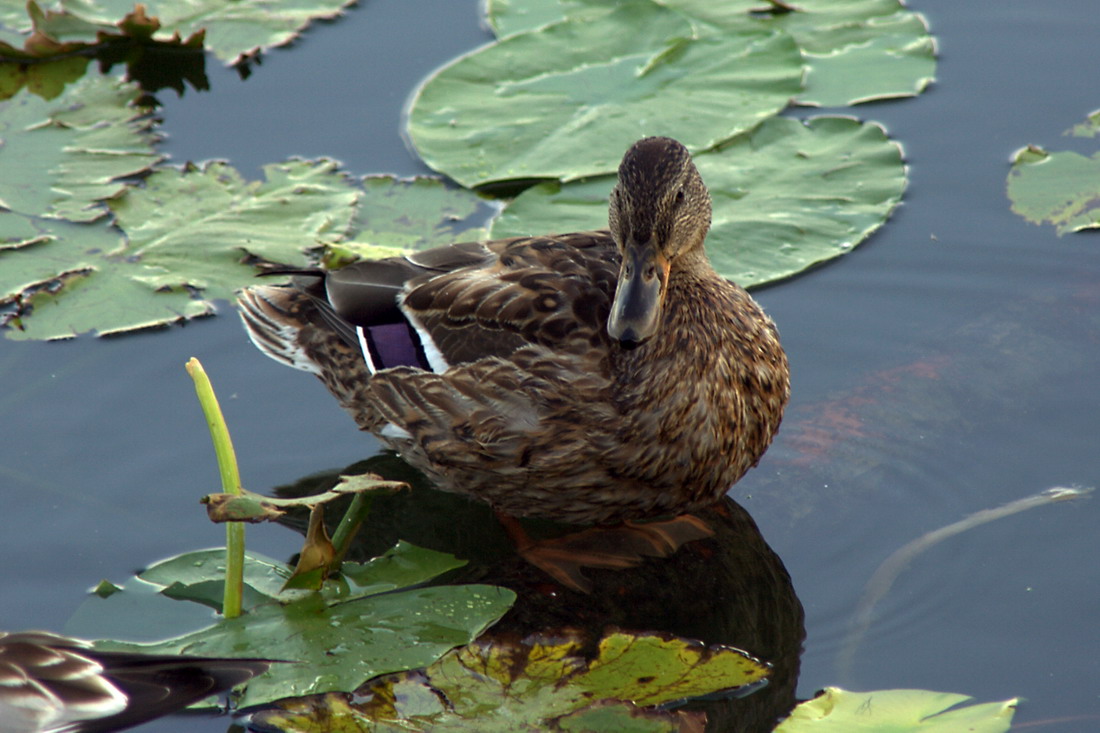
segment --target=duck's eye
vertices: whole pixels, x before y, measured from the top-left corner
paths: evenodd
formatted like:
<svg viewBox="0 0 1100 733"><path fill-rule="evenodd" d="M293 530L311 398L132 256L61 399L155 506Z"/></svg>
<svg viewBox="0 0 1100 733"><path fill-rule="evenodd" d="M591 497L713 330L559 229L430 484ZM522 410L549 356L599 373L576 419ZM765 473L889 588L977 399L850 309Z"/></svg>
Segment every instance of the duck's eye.
<svg viewBox="0 0 1100 733"><path fill-rule="evenodd" d="M678 205L684 201L686 195L684 189L680 188L676 194L675 200Z"/></svg>

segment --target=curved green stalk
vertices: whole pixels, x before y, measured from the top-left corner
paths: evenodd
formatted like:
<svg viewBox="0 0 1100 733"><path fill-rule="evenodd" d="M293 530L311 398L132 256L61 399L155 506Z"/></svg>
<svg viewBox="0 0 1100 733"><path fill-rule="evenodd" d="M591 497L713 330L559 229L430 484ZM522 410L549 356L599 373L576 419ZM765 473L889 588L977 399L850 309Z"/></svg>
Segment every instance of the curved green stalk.
<svg viewBox="0 0 1100 733"><path fill-rule="evenodd" d="M211 383L200 362L192 357L187 363L185 368L194 381L195 387L213 442L222 483L223 492L240 496L241 486L237 462L229 432ZM234 618L241 614L243 587L244 542L245 528L242 522L226 522L227 540L226 573L223 601L223 617Z"/></svg>

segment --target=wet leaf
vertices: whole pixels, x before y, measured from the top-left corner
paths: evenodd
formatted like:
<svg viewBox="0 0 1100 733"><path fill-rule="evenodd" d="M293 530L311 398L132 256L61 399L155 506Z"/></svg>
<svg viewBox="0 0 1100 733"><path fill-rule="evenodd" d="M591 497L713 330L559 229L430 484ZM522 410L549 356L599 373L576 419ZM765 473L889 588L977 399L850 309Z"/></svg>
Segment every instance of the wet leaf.
<svg viewBox="0 0 1100 733"><path fill-rule="evenodd" d="M1015 156L1007 181L1007 193L1012 211L1034 224L1053 223L1059 236L1088 229L1100 228L1100 151L1089 157L1070 151L1048 152L1036 146L1029 146Z"/></svg>
<svg viewBox="0 0 1100 733"><path fill-rule="evenodd" d="M870 692L852 692L830 686L813 699L800 704L776 729L776 733L909 733L956 733L961 730L976 733L998 733L1009 730L1018 699L960 707L959 704L974 699L966 695L919 690L886 690Z"/></svg>
<svg viewBox="0 0 1100 733"><path fill-rule="evenodd" d="M259 704L283 697L353 689L369 678L382 674L428 665L449 649L470 642L509 608L515 595L505 589L476 585L402 589L463 563L452 557L401 543L385 555L359 567L356 572L364 584L328 580L321 593L296 590L281 593L279 589L291 572L286 565L249 553L245 568L247 613L167 641L141 645L118 641L102 642L101 648L201 655L252 656L262 648L267 657L300 662L282 665L250 683L241 705ZM130 616L139 629L152 604L160 610L165 596L218 608L224 567L224 549L186 554L155 565L141 574L140 583L162 587L162 593L152 594L130 591L130 585L106 599L91 597L81 610L85 627L95 615Z"/></svg>
<svg viewBox="0 0 1100 733"><path fill-rule="evenodd" d="M484 639L449 653L426 669L381 678L360 689L353 700L344 694L279 703L284 712L260 713L259 720L280 730L443 731L511 731L515 730L590 731L597 730L674 731L680 729L681 715L646 707L690 697L757 684L768 674L768 667L736 649L657 634L630 634L615 632L602 639L594 659L586 660L580 636L531 636L519 643Z"/></svg>
<svg viewBox="0 0 1100 733"><path fill-rule="evenodd" d="M900 148L888 139L880 126L840 117L821 117L805 123L777 117L714 151L697 155L694 159L711 192L714 210L712 231L707 241L710 258L720 273L746 287L789 277L813 265L848 252L883 224L899 201L907 182ZM493 237L607 228L607 197L614 182L613 175L569 184L543 184L527 190L506 207L490 228Z"/></svg>
<svg viewBox="0 0 1100 733"><path fill-rule="evenodd" d="M207 505L208 517L214 522L237 521L259 522L275 520L284 514L286 508L297 507L311 508L316 505L346 497L351 494L370 491L389 493L409 488L405 482L383 480L374 473L349 476L341 476L339 481L330 491L298 497L281 498L271 497L242 489L241 495L216 493L205 496L199 502Z"/></svg>
<svg viewBox="0 0 1100 733"><path fill-rule="evenodd" d="M427 164L469 187L503 181L546 178L567 180L614 171L624 150L634 141L648 134L673 135L694 151L705 150L778 112L801 89L802 63L797 49L787 33L758 27L695 38L691 22L681 14L647 0L605 5L597 15L570 18L534 31L512 35L453 62L432 76L414 97L408 121L409 137Z"/></svg>
<svg viewBox="0 0 1100 733"><path fill-rule="evenodd" d="M370 259L396 255L451 243L485 238L485 230L474 222L479 213L487 216L490 209L476 193L446 185L441 179L427 176L407 179L379 175L366 177L363 182L365 192L353 228L355 232L354 240L331 246L328 259L343 264L361 258Z"/></svg>
<svg viewBox="0 0 1100 733"><path fill-rule="evenodd" d="M110 208L129 241L120 240L114 230L25 218L11 234L4 230L6 215L0 214L0 241L9 240L9 250L0 250L0 303L39 287L27 300L33 311L22 320L24 331L7 330L9 338L58 339L95 329L100 335L156 326L211 313L213 299L230 299L236 289L254 283L253 258L304 266L306 249L344 236L359 193L331 161L296 161L265 166L266 182L248 182L224 162L211 163L201 168L159 168L139 187L110 202ZM40 289L53 280L60 286Z"/></svg>
<svg viewBox="0 0 1100 733"><path fill-rule="evenodd" d="M932 80L935 72L935 45L922 16L906 9L900 0L806 0L794 3L794 12L762 12L768 5L761 0L661 0L661 4L690 18L698 35L739 32L746 28L777 27L794 36L807 66L806 90L795 98L807 105L834 106L919 94ZM488 0L486 21L499 37L527 31L568 18L591 20L604 4L595 0Z"/></svg>

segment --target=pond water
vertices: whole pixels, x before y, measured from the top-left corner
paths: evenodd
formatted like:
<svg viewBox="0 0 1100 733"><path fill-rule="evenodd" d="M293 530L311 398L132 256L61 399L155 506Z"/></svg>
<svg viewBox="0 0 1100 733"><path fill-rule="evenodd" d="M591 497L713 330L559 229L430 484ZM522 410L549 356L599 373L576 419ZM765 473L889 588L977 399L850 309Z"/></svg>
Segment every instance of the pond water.
<svg viewBox="0 0 1100 733"><path fill-rule="evenodd" d="M952 537L914 558L875 608L868 632L853 648L848 635L867 582L881 563L910 540L983 510L1059 485L1096 485L1100 477L1100 255L1095 234L1056 237L1052 229L1031 226L1010 212L1003 190L1010 153L1029 143L1092 154L1096 141L1060 136L1099 104L1093 0L975 2L914 1L911 6L927 15L941 50L937 84L917 99L856 107L857 115L881 122L904 147L912 176L904 204L884 228L848 257L756 295L779 325L793 369L793 397L782 431L767 456L730 494L751 513L788 569L806 612L807 635L798 690L804 698L827 684L862 689L914 687L968 693L983 701L1024 696L1016 721L1044 731L1100 730L1100 501L1079 500L1029 510ZM88 588L103 577L118 582L153 559L222 542L222 530L206 522L196 501L218 482L209 440L183 364L191 355L201 358L222 399L248 486L263 489L321 469L344 466L374 451L314 379L277 365L252 348L228 306L222 316L171 330L103 341L87 338L52 344L0 342L0 469L5 499L0 518L0 626L62 630ZM176 161L227 158L247 175L291 155L336 157L354 174L427 172L406 150L398 132L404 97L429 70L487 40L472 0L370 0L338 22L318 25L293 49L271 52L244 82L231 71L210 68L212 92L162 97L166 150ZM295 537L275 527L249 530L249 547L280 558L294 552ZM145 728L195 730L193 721Z"/></svg>

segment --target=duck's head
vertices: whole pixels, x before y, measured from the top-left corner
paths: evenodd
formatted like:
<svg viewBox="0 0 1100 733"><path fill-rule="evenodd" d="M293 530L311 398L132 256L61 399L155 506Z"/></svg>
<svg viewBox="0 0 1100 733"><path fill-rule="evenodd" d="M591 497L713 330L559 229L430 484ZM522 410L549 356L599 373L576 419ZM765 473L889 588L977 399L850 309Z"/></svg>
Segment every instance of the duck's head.
<svg viewBox="0 0 1100 733"><path fill-rule="evenodd" d="M625 346L639 345L653 335L659 327L670 271L688 255L700 256L711 219L711 204L709 194L686 148L674 139L663 137L650 137L638 141L626 153L618 170L618 182L610 195L609 226L622 256L621 271L607 326L609 334Z"/></svg>

